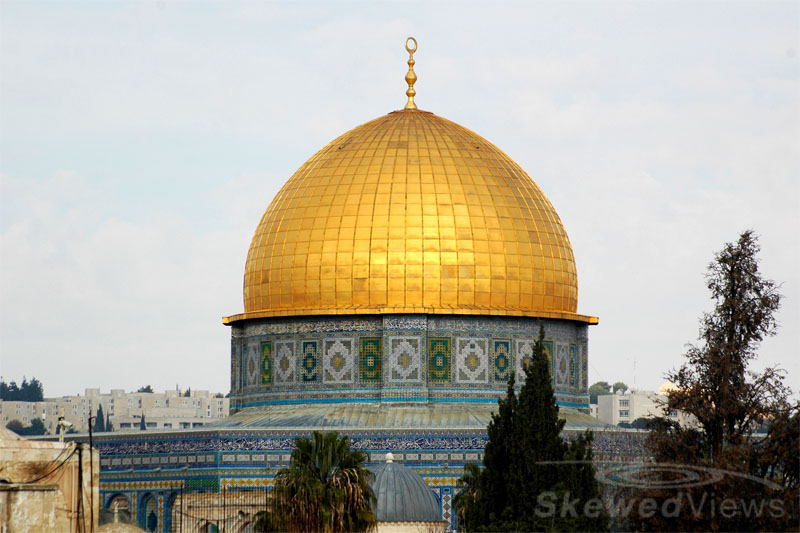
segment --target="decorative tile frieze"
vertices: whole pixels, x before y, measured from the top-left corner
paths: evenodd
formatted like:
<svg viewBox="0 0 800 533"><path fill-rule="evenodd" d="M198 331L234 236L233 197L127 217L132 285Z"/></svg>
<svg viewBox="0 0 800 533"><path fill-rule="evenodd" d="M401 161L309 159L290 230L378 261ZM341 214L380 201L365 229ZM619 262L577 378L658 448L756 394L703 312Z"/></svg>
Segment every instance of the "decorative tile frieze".
<svg viewBox="0 0 800 533"><path fill-rule="evenodd" d="M359 339L360 352L359 363L359 379L361 383L382 383L382 339L379 337L363 337Z"/></svg>
<svg viewBox="0 0 800 533"><path fill-rule="evenodd" d="M321 365L319 363L320 356L319 341L313 340L303 340L299 342L301 347L300 356L300 374L302 383L316 383L319 379L319 369Z"/></svg>
<svg viewBox="0 0 800 533"><path fill-rule="evenodd" d="M428 373L429 381L439 383L446 383L450 381L451 363L451 338L428 338Z"/></svg>
<svg viewBox="0 0 800 533"><path fill-rule="evenodd" d="M455 378L455 382L460 383L481 384L488 383L489 374L488 371L488 360L489 356L488 343L488 339L484 338L470 337L456 337Z"/></svg>
<svg viewBox="0 0 800 533"><path fill-rule="evenodd" d="M275 340L274 363L274 375L276 384L292 384L296 383L297 369L296 342L292 340Z"/></svg>
<svg viewBox="0 0 800 533"><path fill-rule="evenodd" d="M554 361L555 367L555 382L556 386L567 386L569 383L569 362L568 345L563 343L556 343L555 347L556 353Z"/></svg>
<svg viewBox="0 0 800 533"><path fill-rule="evenodd" d="M581 346L582 350L582 366L581 364L582 372L582 390L588 390L588 347L585 343Z"/></svg>
<svg viewBox="0 0 800 533"><path fill-rule="evenodd" d="M507 382L509 378L512 366L511 341L505 340L492 340L493 349L492 370L494 381L501 382Z"/></svg>
<svg viewBox="0 0 800 533"><path fill-rule="evenodd" d="M534 343L533 339L516 339L514 354L515 361L516 383L522 385L525 381L525 369L532 362Z"/></svg>
<svg viewBox="0 0 800 533"><path fill-rule="evenodd" d="M245 382L245 387L256 387L260 386L260 360L257 345L253 343L244 344L245 356L245 371L246 375Z"/></svg>
<svg viewBox="0 0 800 533"><path fill-rule="evenodd" d="M355 352L354 348L355 342L353 338L326 338L323 342L323 382L327 384L350 384L355 382Z"/></svg>
<svg viewBox="0 0 800 533"><path fill-rule="evenodd" d="M388 383L419 383L422 379L422 356L421 352L422 340L420 336L393 336L388 338L389 351L388 356L387 379Z"/></svg>
<svg viewBox="0 0 800 533"><path fill-rule="evenodd" d="M272 383L272 374L273 370L272 367L273 363L272 350L272 342L260 342L260 381L261 385L268 385Z"/></svg>

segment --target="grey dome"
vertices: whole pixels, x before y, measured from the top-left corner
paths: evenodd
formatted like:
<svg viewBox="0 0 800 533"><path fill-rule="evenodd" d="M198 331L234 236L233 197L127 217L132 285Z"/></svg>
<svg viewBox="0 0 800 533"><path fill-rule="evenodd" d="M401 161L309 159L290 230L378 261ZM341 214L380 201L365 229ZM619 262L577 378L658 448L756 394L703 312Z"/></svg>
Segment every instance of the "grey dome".
<svg viewBox="0 0 800 533"><path fill-rule="evenodd" d="M375 477L371 484L377 500L377 507L375 514L378 522L437 522L442 520L437 499L434 493L421 476L409 468L393 462L386 462L370 468Z"/></svg>

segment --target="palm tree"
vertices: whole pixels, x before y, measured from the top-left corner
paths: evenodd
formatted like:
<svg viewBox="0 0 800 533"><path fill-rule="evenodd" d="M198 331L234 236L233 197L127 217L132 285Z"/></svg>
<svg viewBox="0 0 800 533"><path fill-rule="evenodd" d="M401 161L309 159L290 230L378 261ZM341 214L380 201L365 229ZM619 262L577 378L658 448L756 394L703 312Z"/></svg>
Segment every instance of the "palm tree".
<svg viewBox="0 0 800 533"><path fill-rule="evenodd" d="M454 505L456 510L459 527L459 530L466 531L472 530L479 522L476 518L481 512L480 506L482 502L482 493L481 486L485 476L483 469L478 465L474 463L466 463L464 466L465 473L458 481L458 485L461 490L455 497Z"/></svg>
<svg viewBox="0 0 800 533"><path fill-rule="evenodd" d="M375 496L369 484L372 475L364 465L368 456L363 452L351 449L349 440L346 436L340 437L334 432L328 433L314 432L313 437L296 439L289 467L277 472L272 500L272 509L268 516L272 521L271 527L276 530L338 532L342 531L365 532L374 528L376 519L372 510L375 504Z"/></svg>

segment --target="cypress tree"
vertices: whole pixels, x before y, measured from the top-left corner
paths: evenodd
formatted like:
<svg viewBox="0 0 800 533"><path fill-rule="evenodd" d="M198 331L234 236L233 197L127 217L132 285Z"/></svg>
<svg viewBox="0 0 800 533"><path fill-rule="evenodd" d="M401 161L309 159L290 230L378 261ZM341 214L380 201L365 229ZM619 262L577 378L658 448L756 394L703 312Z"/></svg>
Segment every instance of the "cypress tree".
<svg viewBox="0 0 800 533"><path fill-rule="evenodd" d="M548 362L544 349L544 330L540 324L539 335L534 345L533 355L530 364L524 369L526 380L520 391L516 416L512 436L512 444L510 468L508 474L508 490L515 517L522 529L537 528L535 511L538 496L542 493L553 489L559 480L559 466L553 463L564 460L565 444L560 434L566 421L559 419ZM527 526L527 520L533 521Z"/></svg>
<svg viewBox="0 0 800 533"><path fill-rule="evenodd" d="M515 451L513 447L512 437L514 429L515 417L518 407L518 403L515 391L515 377L512 372L508 383L506 399L498 399L498 412L493 414L487 430L489 440L484 451L484 462L485 472L481 481L485 485L480 492L486 496L480 503L480 508L475 510L476 515L480 516L482 521L494 522L501 519L509 502L507 487L508 477L511 467L512 455Z"/></svg>
<svg viewBox="0 0 800 533"><path fill-rule="evenodd" d="M498 400L498 408L487 429L489 440L485 449L483 469L471 464L465 465L465 475L458 481L462 492L456 497L456 508L462 530L503 531L600 531L608 529L609 515L601 507L600 493L592 463L591 435L588 431L569 444L560 437L566 421L559 419L547 357L544 350L544 331L542 325L535 343L531 362L525 369L525 381L517 396L514 386L514 373L510 378L506 398ZM585 513L588 501L594 501L596 512ZM549 509L540 505L542 495L553 505ZM565 500L572 503L568 507L564 505Z"/></svg>
<svg viewBox="0 0 800 533"><path fill-rule="evenodd" d="M93 428L93 432L106 432L105 422L105 418L103 413L102 404L99 404L98 407Z"/></svg>

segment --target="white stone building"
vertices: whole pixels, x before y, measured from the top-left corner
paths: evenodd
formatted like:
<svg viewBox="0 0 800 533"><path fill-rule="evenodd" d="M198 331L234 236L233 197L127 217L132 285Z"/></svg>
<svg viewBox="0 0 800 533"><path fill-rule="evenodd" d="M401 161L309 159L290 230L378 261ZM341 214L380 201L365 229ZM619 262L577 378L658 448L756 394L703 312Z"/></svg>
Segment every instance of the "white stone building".
<svg viewBox="0 0 800 533"><path fill-rule="evenodd" d="M113 389L108 393L101 393L99 388L86 389L84 395L68 396L57 398L48 398L40 402L0 401L0 423L4 428L11 420L18 420L27 427L33 419L40 418L50 434L55 434L58 417L63 416L77 432L88 432L88 417L95 416L100 405L108 416L114 431L140 430L142 415L148 429L185 429L201 427L209 422L229 416L229 399L206 391L192 390L187 398L178 390L153 393L126 392L120 389Z"/></svg>
<svg viewBox="0 0 800 533"><path fill-rule="evenodd" d="M640 418L662 417L664 413L664 407L667 402L667 389L664 384L658 392L648 391L632 391L626 394L610 394L598 396L598 401L596 415L598 419L611 425L617 425L622 422L631 423ZM673 411L668 414L669 418L679 422L683 425L687 425L690 420L689 416L681 412Z"/></svg>

